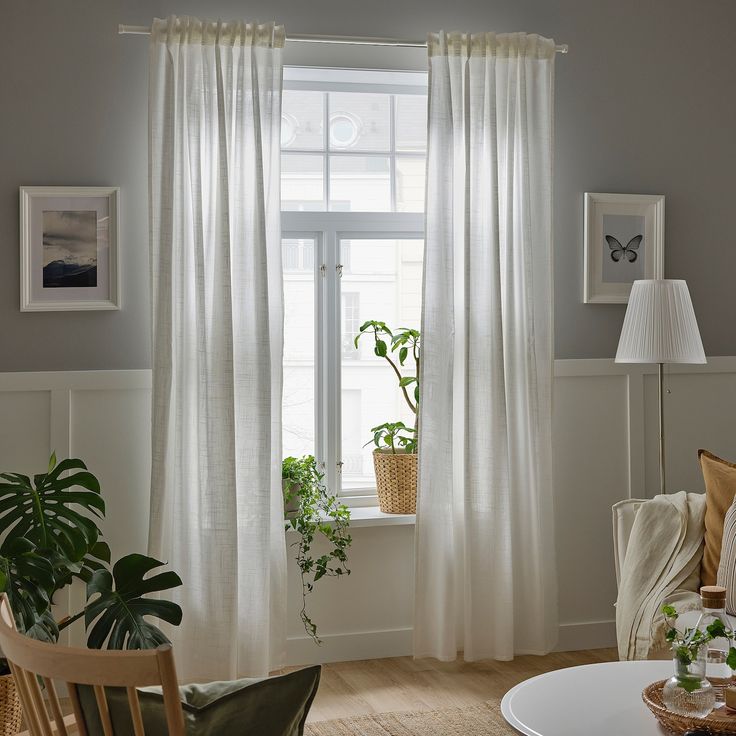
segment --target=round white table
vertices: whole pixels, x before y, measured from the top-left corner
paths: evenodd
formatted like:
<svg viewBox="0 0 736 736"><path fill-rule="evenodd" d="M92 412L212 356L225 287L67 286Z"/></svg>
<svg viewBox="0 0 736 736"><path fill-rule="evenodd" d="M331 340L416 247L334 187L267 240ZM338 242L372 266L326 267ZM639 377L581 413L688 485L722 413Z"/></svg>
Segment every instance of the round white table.
<svg viewBox="0 0 736 736"><path fill-rule="evenodd" d="M562 669L537 676L521 683L506 693L501 702L502 715L510 725L525 736L661 736L665 733L641 699L642 690L650 683L671 677L673 673L672 660L599 663Z"/></svg>

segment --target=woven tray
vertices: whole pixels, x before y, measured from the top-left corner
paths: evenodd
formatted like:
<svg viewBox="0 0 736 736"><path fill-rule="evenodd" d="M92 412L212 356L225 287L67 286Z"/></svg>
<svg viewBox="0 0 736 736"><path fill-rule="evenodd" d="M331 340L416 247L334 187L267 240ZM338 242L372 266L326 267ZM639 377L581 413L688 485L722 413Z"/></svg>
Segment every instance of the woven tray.
<svg viewBox="0 0 736 736"><path fill-rule="evenodd" d="M680 715L667 710L662 701L662 690L666 680L661 680L646 687L642 693L642 698L644 702L662 726L669 731L675 734L683 734L696 728L702 728L713 736L736 736L736 713L732 714L723 706L717 708L705 718Z"/></svg>

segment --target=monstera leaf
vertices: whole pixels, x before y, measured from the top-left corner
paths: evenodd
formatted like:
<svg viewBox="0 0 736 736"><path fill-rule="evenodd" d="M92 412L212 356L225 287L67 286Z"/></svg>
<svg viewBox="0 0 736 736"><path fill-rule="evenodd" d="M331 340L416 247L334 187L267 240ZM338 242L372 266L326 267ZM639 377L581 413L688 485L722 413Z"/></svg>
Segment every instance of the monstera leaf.
<svg viewBox="0 0 736 736"><path fill-rule="evenodd" d="M50 612L50 592L54 585L54 569L48 559L39 553L35 544L29 540L21 538L7 538L0 547L0 592L7 593L18 627L29 636L46 641L57 641L59 630Z"/></svg>
<svg viewBox="0 0 736 736"><path fill-rule="evenodd" d="M86 465L79 459L68 459L56 464L56 456L52 453L47 473L35 475L33 481L27 476L15 473L0 473L0 479L7 481L0 484L0 534L7 532L7 538L24 538L32 542L51 558L57 557L69 561L71 574L82 574L91 551L97 547L100 531L95 518L102 518L105 508L97 478L87 470ZM104 550L98 549L102 557L92 552L92 559L104 559ZM65 477L60 476L67 471L76 471Z"/></svg>
<svg viewBox="0 0 736 736"><path fill-rule="evenodd" d="M182 609L176 604L169 601L147 598L147 594L168 590L181 585L183 581L173 572L165 572L146 578L148 572L165 564L152 558L138 554L132 554L120 559L113 567L112 575L107 570L101 569L94 572L87 586L88 601L85 613L85 626L89 630L88 647L100 649L106 645L108 649L150 649L169 642L167 638L158 627L146 620L149 615L178 626L182 618ZM100 596L90 601L96 595Z"/></svg>

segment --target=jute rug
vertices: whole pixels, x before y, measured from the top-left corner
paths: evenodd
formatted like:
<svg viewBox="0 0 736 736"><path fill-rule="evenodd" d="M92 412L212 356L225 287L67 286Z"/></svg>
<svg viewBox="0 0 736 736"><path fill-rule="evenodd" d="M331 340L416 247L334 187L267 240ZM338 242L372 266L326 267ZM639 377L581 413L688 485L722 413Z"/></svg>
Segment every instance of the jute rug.
<svg viewBox="0 0 736 736"><path fill-rule="evenodd" d="M516 733L506 723L497 705L483 704L485 705L420 712L396 712L325 721L308 724L305 731L305 736L509 736Z"/></svg>

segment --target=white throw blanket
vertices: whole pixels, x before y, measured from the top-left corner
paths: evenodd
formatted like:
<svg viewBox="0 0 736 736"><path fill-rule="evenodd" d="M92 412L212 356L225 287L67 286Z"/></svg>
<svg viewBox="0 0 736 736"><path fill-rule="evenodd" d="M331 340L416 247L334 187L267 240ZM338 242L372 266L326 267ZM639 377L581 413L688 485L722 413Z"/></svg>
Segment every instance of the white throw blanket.
<svg viewBox="0 0 736 736"><path fill-rule="evenodd" d="M680 492L672 495L659 495L643 504L637 513L623 564L616 608L616 621L619 655L622 660L647 659L652 651L665 646L661 608L665 602L675 605L680 613L700 607L700 600L697 593L704 534L705 495Z"/></svg>

